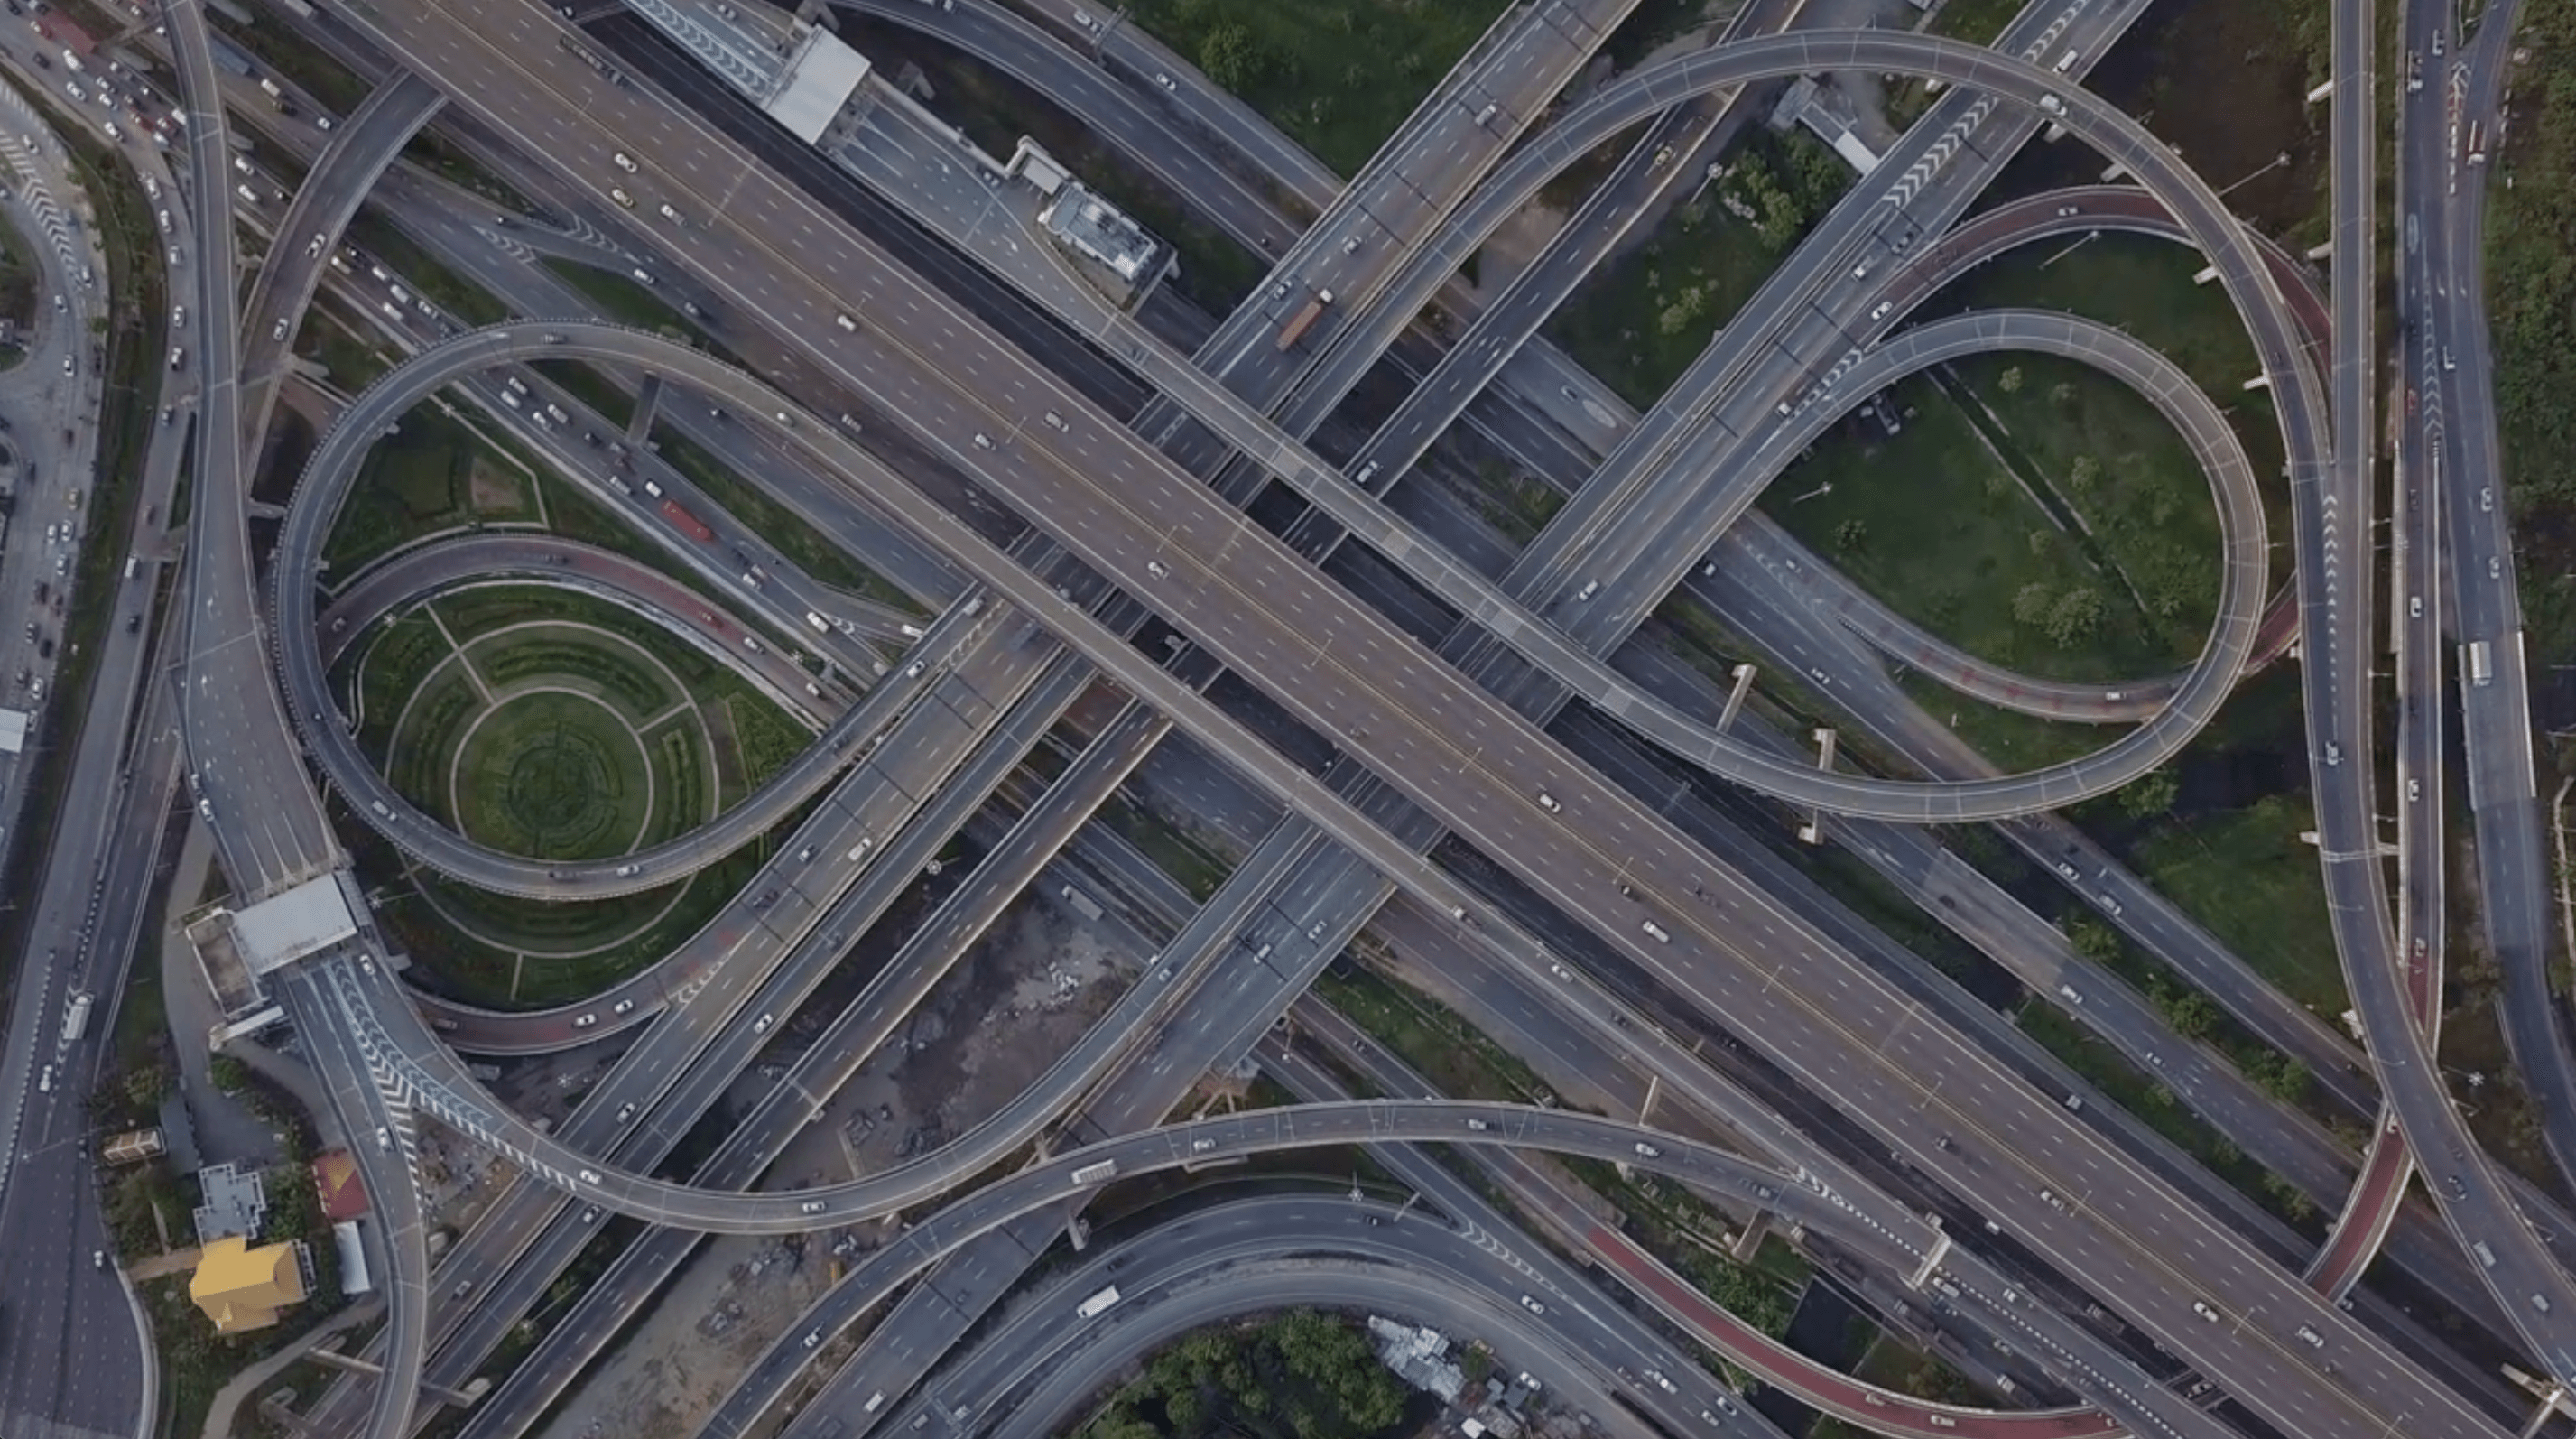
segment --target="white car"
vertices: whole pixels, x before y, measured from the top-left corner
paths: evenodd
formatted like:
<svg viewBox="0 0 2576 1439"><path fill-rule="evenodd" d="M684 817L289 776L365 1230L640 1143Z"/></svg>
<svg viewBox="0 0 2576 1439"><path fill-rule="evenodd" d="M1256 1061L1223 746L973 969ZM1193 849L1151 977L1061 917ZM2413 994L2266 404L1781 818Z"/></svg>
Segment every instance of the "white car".
<svg viewBox="0 0 2576 1439"><path fill-rule="evenodd" d="M626 153L619 151L613 153L612 160L620 169L630 173L638 173L638 166Z"/></svg>

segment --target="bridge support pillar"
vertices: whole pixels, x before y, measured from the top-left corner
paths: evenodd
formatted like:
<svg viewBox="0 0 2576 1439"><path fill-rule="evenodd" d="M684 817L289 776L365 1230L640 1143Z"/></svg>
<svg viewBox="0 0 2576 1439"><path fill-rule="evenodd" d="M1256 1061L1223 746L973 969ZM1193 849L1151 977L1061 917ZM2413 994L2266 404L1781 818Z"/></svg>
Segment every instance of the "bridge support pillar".
<svg viewBox="0 0 2576 1439"><path fill-rule="evenodd" d="M2216 266L2206 266L2193 276L2193 284L2198 285L2205 285L2215 281L2220 277Z"/></svg>
<svg viewBox="0 0 2576 1439"><path fill-rule="evenodd" d="M1812 732L1819 749L1818 768L1823 771L1832 770L1836 744L1836 731L1830 727L1819 726ZM1798 837L1804 843L1812 845L1822 843L1822 811L1812 811L1806 823L1799 828Z"/></svg>
<svg viewBox="0 0 2576 1439"><path fill-rule="evenodd" d="M1738 713L1757 673L1756 666L1747 661L1734 667L1732 674L1734 682L1728 699L1716 724L1717 730L1722 733L1727 730Z"/></svg>
<svg viewBox="0 0 2576 1439"><path fill-rule="evenodd" d="M1739 1263L1749 1264L1754 1260L1769 1229L1769 1216L1767 1211L1757 1211L1752 1219L1735 1237L1730 1247L1730 1256Z"/></svg>
<svg viewBox="0 0 2576 1439"><path fill-rule="evenodd" d="M2331 241L2325 241L2310 247L2305 253L2307 258L2314 260L2320 260L2330 258L2332 249Z"/></svg>
<svg viewBox="0 0 2576 1439"><path fill-rule="evenodd" d="M1925 1287L1951 1248L1951 1240L1946 1232L1941 1232L1933 1246L1927 1250L1921 1263L1910 1277L1909 1282L1910 1287L1919 1290Z"/></svg>
<svg viewBox="0 0 2576 1439"><path fill-rule="evenodd" d="M2259 374L2243 383L2242 389L2250 392L2270 388L2270 378L2268 374Z"/></svg>
<svg viewBox="0 0 2576 1439"><path fill-rule="evenodd" d="M1089 1226L1086 1221L1079 1213L1069 1216L1066 1231L1068 1239L1076 1252L1082 1252L1088 1249Z"/></svg>
<svg viewBox="0 0 2576 1439"><path fill-rule="evenodd" d="M2553 1388L2540 1402L2528 1423L2519 1431L2519 1439L2532 1439L2565 1404L2566 1392L2563 1388Z"/></svg>
<svg viewBox="0 0 2576 1439"><path fill-rule="evenodd" d="M2306 103L2313 104L2329 99L2332 95L2335 87L2335 82L2330 79L2319 84L2306 95Z"/></svg>

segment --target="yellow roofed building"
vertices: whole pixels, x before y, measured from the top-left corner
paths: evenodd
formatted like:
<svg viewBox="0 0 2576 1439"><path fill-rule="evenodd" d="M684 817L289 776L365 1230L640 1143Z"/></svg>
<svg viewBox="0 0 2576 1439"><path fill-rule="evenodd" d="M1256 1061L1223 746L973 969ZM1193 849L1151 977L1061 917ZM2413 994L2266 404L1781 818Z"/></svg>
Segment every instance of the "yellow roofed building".
<svg viewBox="0 0 2576 1439"><path fill-rule="evenodd" d="M307 1297L294 1245L281 1243L251 1249L240 1236L226 1236L206 1245L190 1285L190 1296L221 1333L230 1334L268 1327L277 1321L278 1311Z"/></svg>

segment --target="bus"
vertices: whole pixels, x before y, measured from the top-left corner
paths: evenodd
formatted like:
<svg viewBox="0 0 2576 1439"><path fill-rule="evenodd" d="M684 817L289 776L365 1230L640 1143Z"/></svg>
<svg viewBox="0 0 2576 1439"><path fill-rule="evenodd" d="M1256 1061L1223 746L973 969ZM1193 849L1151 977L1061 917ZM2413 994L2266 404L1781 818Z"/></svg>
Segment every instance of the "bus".
<svg viewBox="0 0 2576 1439"><path fill-rule="evenodd" d="M61 1045L66 1048L78 1042L84 1035L93 1004L93 996L87 992L79 992L72 995L65 1014L61 1034Z"/></svg>
<svg viewBox="0 0 2576 1439"><path fill-rule="evenodd" d="M1096 1317L1118 1303L1122 1297L1116 1286L1112 1285L1103 1289L1090 1297L1077 1307L1077 1318L1087 1320Z"/></svg>
<svg viewBox="0 0 2576 1439"><path fill-rule="evenodd" d="M1071 1180L1077 1187L1102 1183L1116 1176L1119 1169L1115 1160L1106 1160L1080 1167L1072 1172Z"/></svg>

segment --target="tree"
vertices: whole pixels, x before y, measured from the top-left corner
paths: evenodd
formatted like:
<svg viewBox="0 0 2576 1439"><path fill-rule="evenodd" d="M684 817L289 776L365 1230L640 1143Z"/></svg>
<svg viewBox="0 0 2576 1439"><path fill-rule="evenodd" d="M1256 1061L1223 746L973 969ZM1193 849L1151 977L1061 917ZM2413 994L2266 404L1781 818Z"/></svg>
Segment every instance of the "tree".
<svg viewBox="0 0 2576 1439"><path fill-rule="evenodd" d="M1201 70L1213 81L1226 90L1242 94L1267 76L1272 68L1270 53L1257 36L1240 23L1222 23L1209 30L1200 47L1199 58Z"/></svg>
<svg viewBox="0 0 2576 1439"><path fill-rule="evenodd" d="M1999 387L2004 394L2017 394L2021 389L2024 382L2023 372L2019 366L2006 367L1999 378Z"/></svg>
<svg viewBox="0 0 2576 1439"><path fill-rule="evenodd" d="M2170 769L2159 768L2134 781L2120 792L2120 806L2131 816L2143 819L2171 812L2178 797L2178 779Z"/></svg>
<svg viewBox="0 0 2576 1439"><path fill-rule="evenodd" d="M1845 519L1837 526L1835 540L1837 549L1847 553L1857 553L1866 547L1868 534L1866 522L1862 519L1856 517Z"/></svg>
<svg viewBox="0 0 2576 1439"><path fill-rule="evenodd" d="M235 1055L228 1053L218 1053L210 1056L208 1066L209 1078L220 1092L230 1095L240 1094L250 1083L249 1067Z"/></svg>
<svg viewBox="0 0 2576 1439"><path fill-rule="evenodd" d="M2065 921L2064 929L2071 946L2080 957L2105 968L2113 967L2121 957L2121 942L2117 934L2108 926L2090 919L2075 918Z"/></svg>
<svg viewBox="0 0 2576 1439"><path fill-rule="evenodd" d="M2021 587L2015 594L2012 604L2013 617L2017 623L2030 627L2039 627L2046 623L2054 605L2055 597L2047 585L2040 582L2032 582Z"/></svg>
<svg viewBox="0 0 2576 1439"><path fill-rule="evenodd" d="M2098 632L2104 617L2104 603L2099 592L2088 586L2078 586L2059 597L2048 612L2047 631L2052 642L2063 648L2070 648L2094 637Z"/></svg>
<svg viewBox="0 0 2576 1439"><path fill-rule="evenodd" d="M2080 497L2089 498L2097 491L2102 472L2101 463L2094 457L2090 454L2077 456L2071 463L2068 474L2068 485Z"/></svg>

